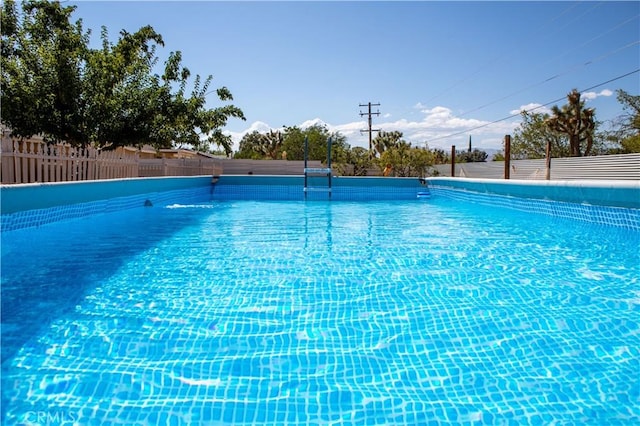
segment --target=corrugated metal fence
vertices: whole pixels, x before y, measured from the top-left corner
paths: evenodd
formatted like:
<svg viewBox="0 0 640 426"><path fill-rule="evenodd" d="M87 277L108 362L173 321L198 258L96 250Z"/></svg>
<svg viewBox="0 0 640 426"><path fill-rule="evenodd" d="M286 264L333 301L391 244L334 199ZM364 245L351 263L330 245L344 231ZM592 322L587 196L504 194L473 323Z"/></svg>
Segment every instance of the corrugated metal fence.
<svg viewBox="0 0 640 426"><path fill-rule="evenodd" d="M613 155L582 157L552 158L551 162L550 175L551 180L593 179L640 180L640 154ZM504 179L505 162L488 162L484 163L460 163L455 166L455 176L461 177L497 179ZM546 175L546 159L536 160L511 160L510 165L510 179L536 180L544 180ZM451 176L451 164L435 165L434 167L441 176Z"/></svg>

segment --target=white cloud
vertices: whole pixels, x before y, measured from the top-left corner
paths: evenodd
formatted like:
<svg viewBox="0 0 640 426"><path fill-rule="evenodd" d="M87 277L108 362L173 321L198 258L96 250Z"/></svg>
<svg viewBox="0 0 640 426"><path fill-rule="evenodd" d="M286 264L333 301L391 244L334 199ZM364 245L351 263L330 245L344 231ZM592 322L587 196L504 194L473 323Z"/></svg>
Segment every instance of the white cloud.
<svg viewBox="0 0 640 426"><path fill-rule="evenodd" d="M422 106L421 113L425 115L421 119L412 121L405 119L384 122L375 124L374 127L386 131L402 131L404 139L420 146L426 141L431 148L446 148L454 144L468 141L469 134L474 136L474 145L480 148L500 148L504 135L512 133L517 124L512 121L502 121L495 123L472 118L457 117L449 108L442 106L436 106L432 108L426 108ZM357 146L364 146L368 141L367 136L363 134L358 140ZM351 146L357 145L350 139Z"/></svg>
<svg viewBox="0 0 640 426"><path fill-rule="evenodd" d="M319 118L313 118L315 119L305 121L298 126L302 129L304 129L316 125L329 127L329 125L321 119Z"/></svg>
<svg viewBox="0 0 640 426"><path fill-rule="evenodd" d="M359 134L361 130L367 129L367 123L364 121L359 121L357 122L353 122L347 123L340 125L334 126L330 126L330 131L338 131L349 138L349 135Z"/></svg>
<svg viewBox="0 0 640 426"><path fill-rule="evenodd" d="M233 142L232 147L234 151L239 149L239 143L242 138L247 134L252 132L257 131L261 133L266 133L270 131L275 129L268 124L261 121L255 121L246 129L239 132L228 131L224 131L223 133L230 136Z"/></svg>
<svg viewBox="0 0 640 426"><path fill-rule="evenodd" d="M383 115L383 118L387 118L391 117L391 114L389 113L387 113Z"/></svg>
<svg viewBox="0 0 640 426"><path fill-rule="evenodd" d="M516 110L509 111L511 115L519 115L522 111L526 111L536 113L549 113L551 112L549 108L545 107L538 103L531 103L524 105L521 106Z"/></svg>
<svg viewBox="0 0 640 426"><path fill-rule="evenodd" d="M422 117L416 120L409 120L404 118L392 121L373 122L373 128L385 131L402 131L404 139L418 145L423 145L426 141L430 147L448 149L452 145L467 144L469 135L473 135L473 145L481 149L497 149L501 148L504 135L512 133L519 123L519 115L511 120L505 120L494 123L484 120L456 116L451 109L444 106L436 106L428 109L421 105ZM367 122L363 120L334 125L326 122L319 118L315 118L301 123L298 127L305 128L316 124L325 125L330 132L339 132L347 138L347 142L353 147L368 147ZM272 129L267 123L256 121L247 130L240 132L227 132L234 139L234 149L237 149L238 143L244 134L257 130L261 132L265 132ZM531 104L520 108L533 107L538 104Z"/></svg>
<svg viewBox="0 0 640 426"><path fill-rule="evenodd" d="M584 99L588 100L592 100L602 96L608 97L612 95L613 93L610 89L605 89L599 92L585 92L581 93L581 97Z"/></svg>

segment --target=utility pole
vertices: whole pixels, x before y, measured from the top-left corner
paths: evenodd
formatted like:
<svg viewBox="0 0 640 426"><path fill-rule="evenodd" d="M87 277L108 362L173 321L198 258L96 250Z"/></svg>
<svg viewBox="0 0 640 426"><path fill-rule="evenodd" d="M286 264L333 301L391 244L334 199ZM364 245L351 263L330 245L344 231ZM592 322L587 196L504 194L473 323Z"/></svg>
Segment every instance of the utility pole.
<svg viewBox="0 0 640 426"><path fill-rule="evenodd" d="M380 106L380 103L373 104L370 101L366 104L359 104L360 107L368 107L368 112L360 112L360 116L368 116L368 129L364 130L361 130L361 132L368 132L369 138L369 149L370 157L372 154L372 132L379 132L381 129L372 129L372 115L378 115L380 114L379 110L375 112L372 112L372 106Z"/></svg>

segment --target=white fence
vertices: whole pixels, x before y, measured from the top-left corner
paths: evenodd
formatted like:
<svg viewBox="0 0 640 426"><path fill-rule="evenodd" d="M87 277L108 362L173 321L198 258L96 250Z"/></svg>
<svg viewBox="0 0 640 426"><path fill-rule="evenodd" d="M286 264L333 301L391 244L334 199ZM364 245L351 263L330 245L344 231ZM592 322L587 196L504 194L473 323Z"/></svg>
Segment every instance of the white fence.
<svg viewBox="0 0 640 426"><path fill-rule="evenodd" d="M76 148L66 145L49 145L37 140L18 141L6 138L1 141L1 170L2 184L74 181L160 176L218 175L222 173L222 167L219 159L207 158L194 158L172 159L168 158L142 159L136 154L126 154L114 151L103 151L92 148Z"/></svg>
<svg viewBox="0 0 640 426"><path fill-rule="evenodd" d="M551 159L550 180L595 179L640 180L640 154L621 154L600 156L556 158ZM455 167L455 176L461 177L497 179L504 179L505 161L481 163L458 163ZM510 160L510 179L541 180L546 179L546 159L536 160ZM433 166L441 176L451 176L451 164L446 164Z"/></svg>

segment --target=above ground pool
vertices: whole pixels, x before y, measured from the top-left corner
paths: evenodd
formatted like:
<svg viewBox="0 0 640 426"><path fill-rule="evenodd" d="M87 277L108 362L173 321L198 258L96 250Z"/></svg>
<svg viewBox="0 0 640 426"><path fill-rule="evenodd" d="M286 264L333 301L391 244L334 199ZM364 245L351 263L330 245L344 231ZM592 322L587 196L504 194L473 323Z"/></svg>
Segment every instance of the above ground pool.
<svg viewBox="0 0 640 426"><path fill-rule="evenodd" d="M2 242L2 418L4 424L91 425L217 425L634 424L639 423L640 297L640 233L637 208L524 198L417 181L397 199L321 201L298 199L249 199L262 189L199 186L193 193L179 187L170 195L129 192L126 199L91 200L70 206L53 202L36 210L16 210L3 216Z"/></svg>

